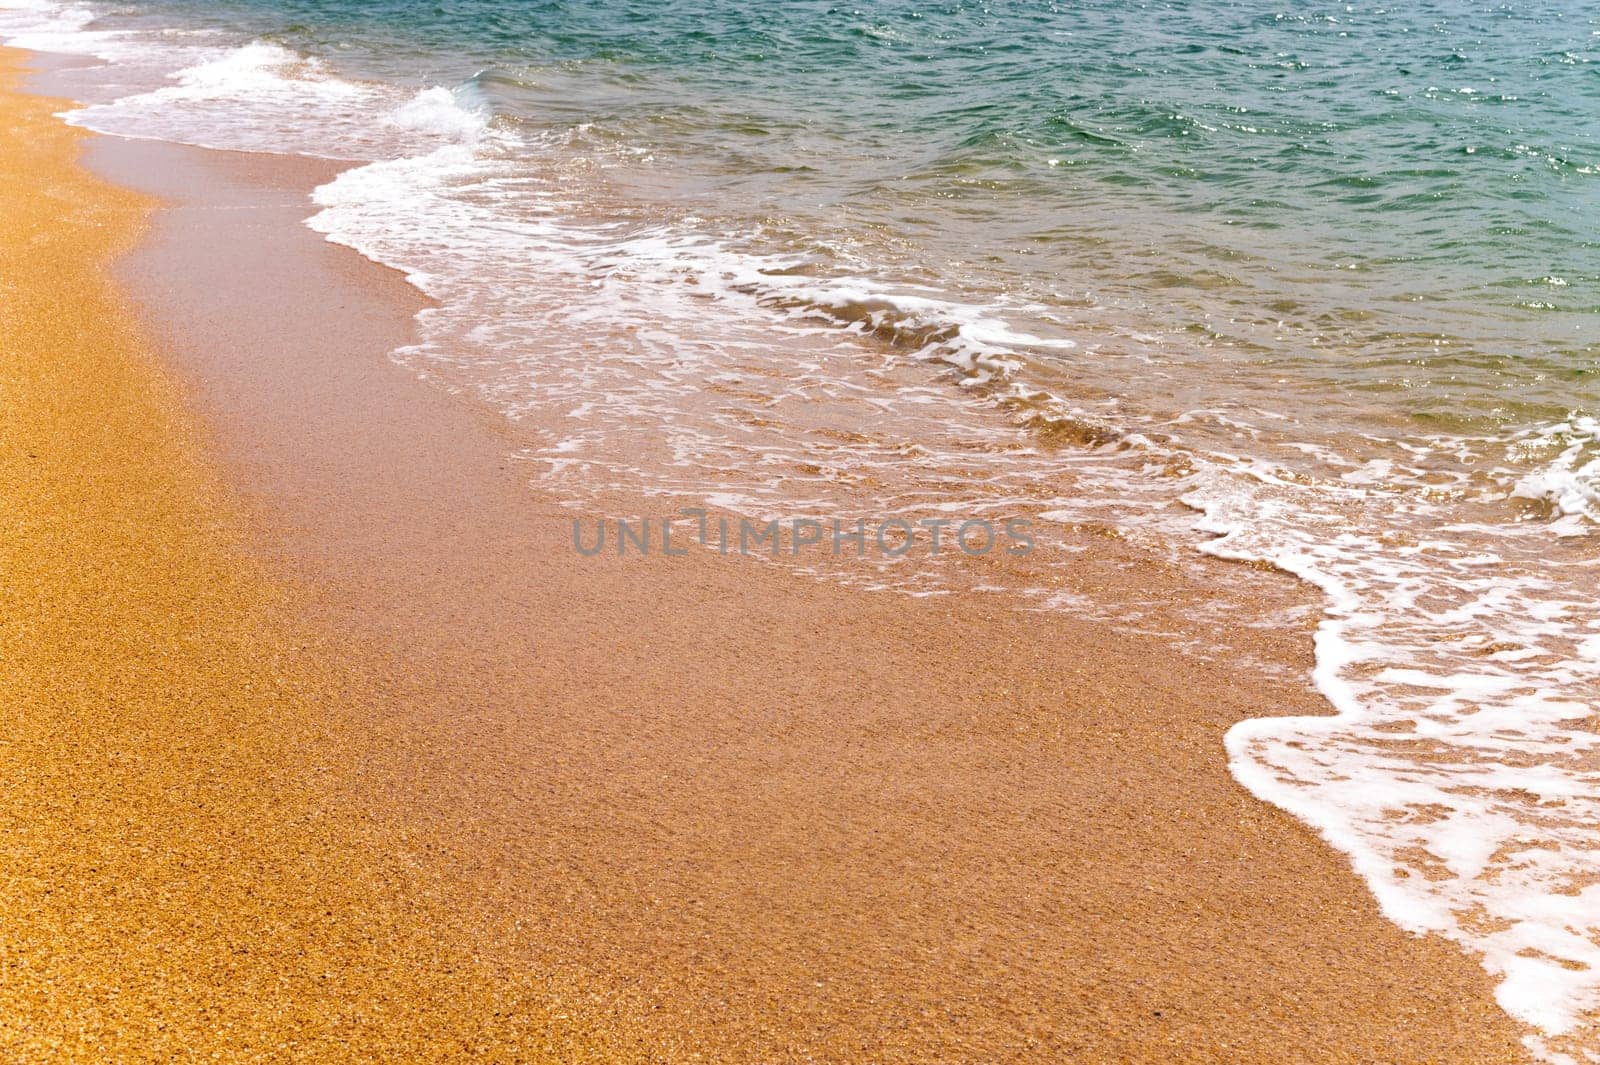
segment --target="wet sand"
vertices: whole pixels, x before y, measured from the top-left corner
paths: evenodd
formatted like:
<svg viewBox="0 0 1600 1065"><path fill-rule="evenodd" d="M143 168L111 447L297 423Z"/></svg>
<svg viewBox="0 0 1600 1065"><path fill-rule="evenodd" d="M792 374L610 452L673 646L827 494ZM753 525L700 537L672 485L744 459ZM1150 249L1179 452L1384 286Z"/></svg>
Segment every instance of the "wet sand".
<svg viewBox="0 0 1600 1065"><path fill-rule="evenodd" d="M0 626L7 708L4 880L0 1030L13 1046L68 1048L80 1060L197 1056L366 1060L1515 1062L1525 1057L1474 959L1389 926L1343 860L1286 815L1257 803L1228 777L1220 736L1246 715L1316 710L1315 695L1067 615L1022 614L983 596L934 601L862 592L734 558L578 558L569 543L572 512L529 486L516 430L390 363L419 304L403 281L297 226L326 165L100 138L88 150L95 171L167 203L114 270L130 308L100 271L139 234L150 204L71 169L81 139L46 117L54 105L6 98L5 212L6 301L4 617L28 622ZM1264 657L1306 664L1303 633L1241 636ZM1126 581L1179 580L1155 562L1107 569ZM1289 595L1270 576L1218 565L1219 579L1263 581L1263 595ZM617 499L613 514L659 513L658 504Z"/></svg>

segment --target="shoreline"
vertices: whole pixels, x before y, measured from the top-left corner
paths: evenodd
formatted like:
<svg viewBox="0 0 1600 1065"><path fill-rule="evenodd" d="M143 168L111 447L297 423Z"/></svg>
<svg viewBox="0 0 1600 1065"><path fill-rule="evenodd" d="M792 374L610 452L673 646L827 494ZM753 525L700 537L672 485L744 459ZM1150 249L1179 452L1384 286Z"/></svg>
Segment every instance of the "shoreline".
<svg viewBox="0 0 1600 1065"><path fill-rule="evenodd" d="M247 508L250 550L296 585L296 610L374 685L322 722L364 736L356 762L322 768L334 793L396 796L418 838L449 840L448 869L427 874L451 911L471 911L468 953L494 958L495 972L538 972L589 997L579 1025L661 1061L705 1051L720 1060L1193 1060L1512 1061L1524 1056L1478 965L1438 939L1415 939L1386 923L1345 861L1285 814L1257 803L1228 776L1221 733L1268 702L1286 712L1327 712L1305 685L1255 681L1089 621L1018 614L976 596L935 602L862 592L732 560L580 560L565 546L571 511L530 489L511 458L515 437L499 419L417 381L386 357L408 335L417 297L395 276L299 227L316 164L69 133L98 172L164 201L141 244L113 268L200 424L227 488Z"/></svg>
<svg viewBox="0 0 1600 1065"><path fill-rule="evenodd" d="M155 201L93 178L79 163L86 136L51 116L63 103L19 92L26 57L0 50L0 102L7 144L0 187L0 263L8 283L0 334L4 343L0 579L0 697L8 711L0 755L5 923L0 935L0 1047L17 1060L140 1062L185 1059L447 1060L494 1042L547 1059L567 1023L552 1018L550 987L489 970L465 949L461 917L442 903L445 869L422 867L408 851L435 846L396 816L355 770L377 762L379 737L354 727L350 714L369 704L372 680L299 616L296 590L247 551L249 522L206 453L207 432L138 330L125 296L106 281L107 265L147 234ZM498 996L519 1025L536 1016L545 1039L485 1037L482 1004ZM567 1051L600 1045L570 1030L559 1041Z"/></svg>

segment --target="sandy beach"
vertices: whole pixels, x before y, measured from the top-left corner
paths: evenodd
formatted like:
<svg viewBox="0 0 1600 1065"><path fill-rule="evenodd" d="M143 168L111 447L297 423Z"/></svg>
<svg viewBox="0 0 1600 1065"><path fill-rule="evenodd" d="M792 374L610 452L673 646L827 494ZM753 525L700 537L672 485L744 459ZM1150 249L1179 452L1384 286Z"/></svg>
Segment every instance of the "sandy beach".
<svg viewBox="0 0 1600 1065"><path fill-rule="evenodd" d="M1027 613L988 595L921 598L864 591L745 558L581 558L571 548L572 509L533 486L517 455L529 431L394 364L388 353L411 338L421 299L400 277L303 228L308 194L336 165L87 135L52 117L65 103L24 92L25 54L0 59L0 279L0 701L8 715L0 746L0 1043L13 1061L1303 1062L1494 1063L1528 1060L1479 963L1442 938L1410 936L1386 921L1346 861L1295 819L1250 797L1229 775L1221 735L1246 716L1319 712L1305 632L1229 631L1228 644L1285 668L1277 681L1067 612ZM1206 585L1086 531L1081 593L1105 602L1168 581L1172 600L1207 596ZM1280 575L1216 561L1212 578L1280 599L1307 594ZM658 500L613 498L611 515L658 514Z"/></svg>

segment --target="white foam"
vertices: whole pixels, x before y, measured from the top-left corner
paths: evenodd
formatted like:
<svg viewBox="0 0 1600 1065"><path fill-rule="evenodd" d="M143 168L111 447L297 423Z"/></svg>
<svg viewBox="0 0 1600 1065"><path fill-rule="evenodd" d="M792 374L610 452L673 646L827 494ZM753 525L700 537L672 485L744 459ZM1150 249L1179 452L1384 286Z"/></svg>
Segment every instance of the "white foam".
<svg viewBox="0 0 1600 1065"><path fill-rule="evenodd" d="M1600 422L1591 417L1575 417L1524 436L1516 445L1523 450L1559 447L1559 451L1544 467L1519 477L1510 492L1512 497L1545 504L1562 516L1580 516L1600 522Z"/></svg>
<svg viewBox="0 0 1600 1065"><path fill-rule="evenodd" d="M1508 1013L1545 1033L1528 1045L1547 1057L1594 1044L1586 1034L1600 1009L1600 759L1600 738L1590 728L1600 691L1600 665L1590 653L1593 600L1579 593L1596 585L1582 553L1557 553L1541 526L1498 528L1503 550L1486 561L1478 530L1407 548L1361 530L1403 527L1417 500L1362 488L1338 495L1277 480L1264 490L1216 476L1185 499L1202 512L1201 526L1220 536L1205 549L1223 558L1269 561L1317 585L1329 596L1326 617L1316 632L1314 683L1335 711L1330 717L1264 717L1235 725L1226 737L1232 771L1253 794L1295 813L1348 855L1389 918L1409 930L1447 935L1482 956L1486 968L1499 979L1497 998ZM1353 527L1348 515L1358 507L1370 518Z"/></svg>
<svg viewBox="0 0 1600 1065"><path fill-rule="evenodd" d="M70 123L122 136L167 140L214 148L361 159L406 149L404 143L382 135L382 118L394 104L395 91L338 78L323 65L272 43L256 41L235 47L208 49L195 63L172 72L167 85L68 113Z"/></svg>
<svg viewBox="0 0 1600 1065"><path fill-rule="evenodd" d="M480 98L475 98L465 89L452 90L438 86L421 91L385 118L387 122L396 127L459 143L472 144L482 138L489 128L488 108Z"/></svg>
<svg viewBox="0 0 1600 1065"><path fill-rule="evenodd" d="M395 86L341 77L324 63L268 41L228 42L220 32L185 34L95 30L96 9L82 4L55 4L34 0L0 0L0 41L35 50L90 56L138 70L150 88L73 110L65 116L69 123L120 136L166 140L219 149L297 154L361 162L427 152L444 143L475 143L484 137L491 117L485 101L470 87L435 87L411 94Z"/></svg>
<svg viewBox="0 0 1600 1065"><path fill-rule="evenodd" d="M85 29L97 15L87 5L50 3L43 0L0 0L0 39L14 47L37 51L70 54L92 54L97 35L85 33Z"/></svg>

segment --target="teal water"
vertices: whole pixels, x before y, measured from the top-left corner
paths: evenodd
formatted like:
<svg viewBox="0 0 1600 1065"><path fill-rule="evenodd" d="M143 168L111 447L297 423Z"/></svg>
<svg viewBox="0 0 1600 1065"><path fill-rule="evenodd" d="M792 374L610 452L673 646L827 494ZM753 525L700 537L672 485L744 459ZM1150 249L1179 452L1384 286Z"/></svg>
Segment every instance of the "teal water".
<svg viewBox="0 0 1600 1065"><path fill-rule="evenodd" d="M649 173L616 175L634 191L731 226L759 222L822 258L859 256L877 269L950 288L1073 309L1086 300L1133 314L1159 333L1202 330L1204 342L1270 361L1294 346L1329 348L1317 372L1354 387L1397 389L1393 404L1420 417L1542 417L1594 398L1600 259L1594 225L1600 162L1600 16L1585 5L1145 3L535 3L184 3L129 6L272 40L358 73L421 86L473 81L504 121L545 133L581 126L593 153L649 152Z"/></svg>

